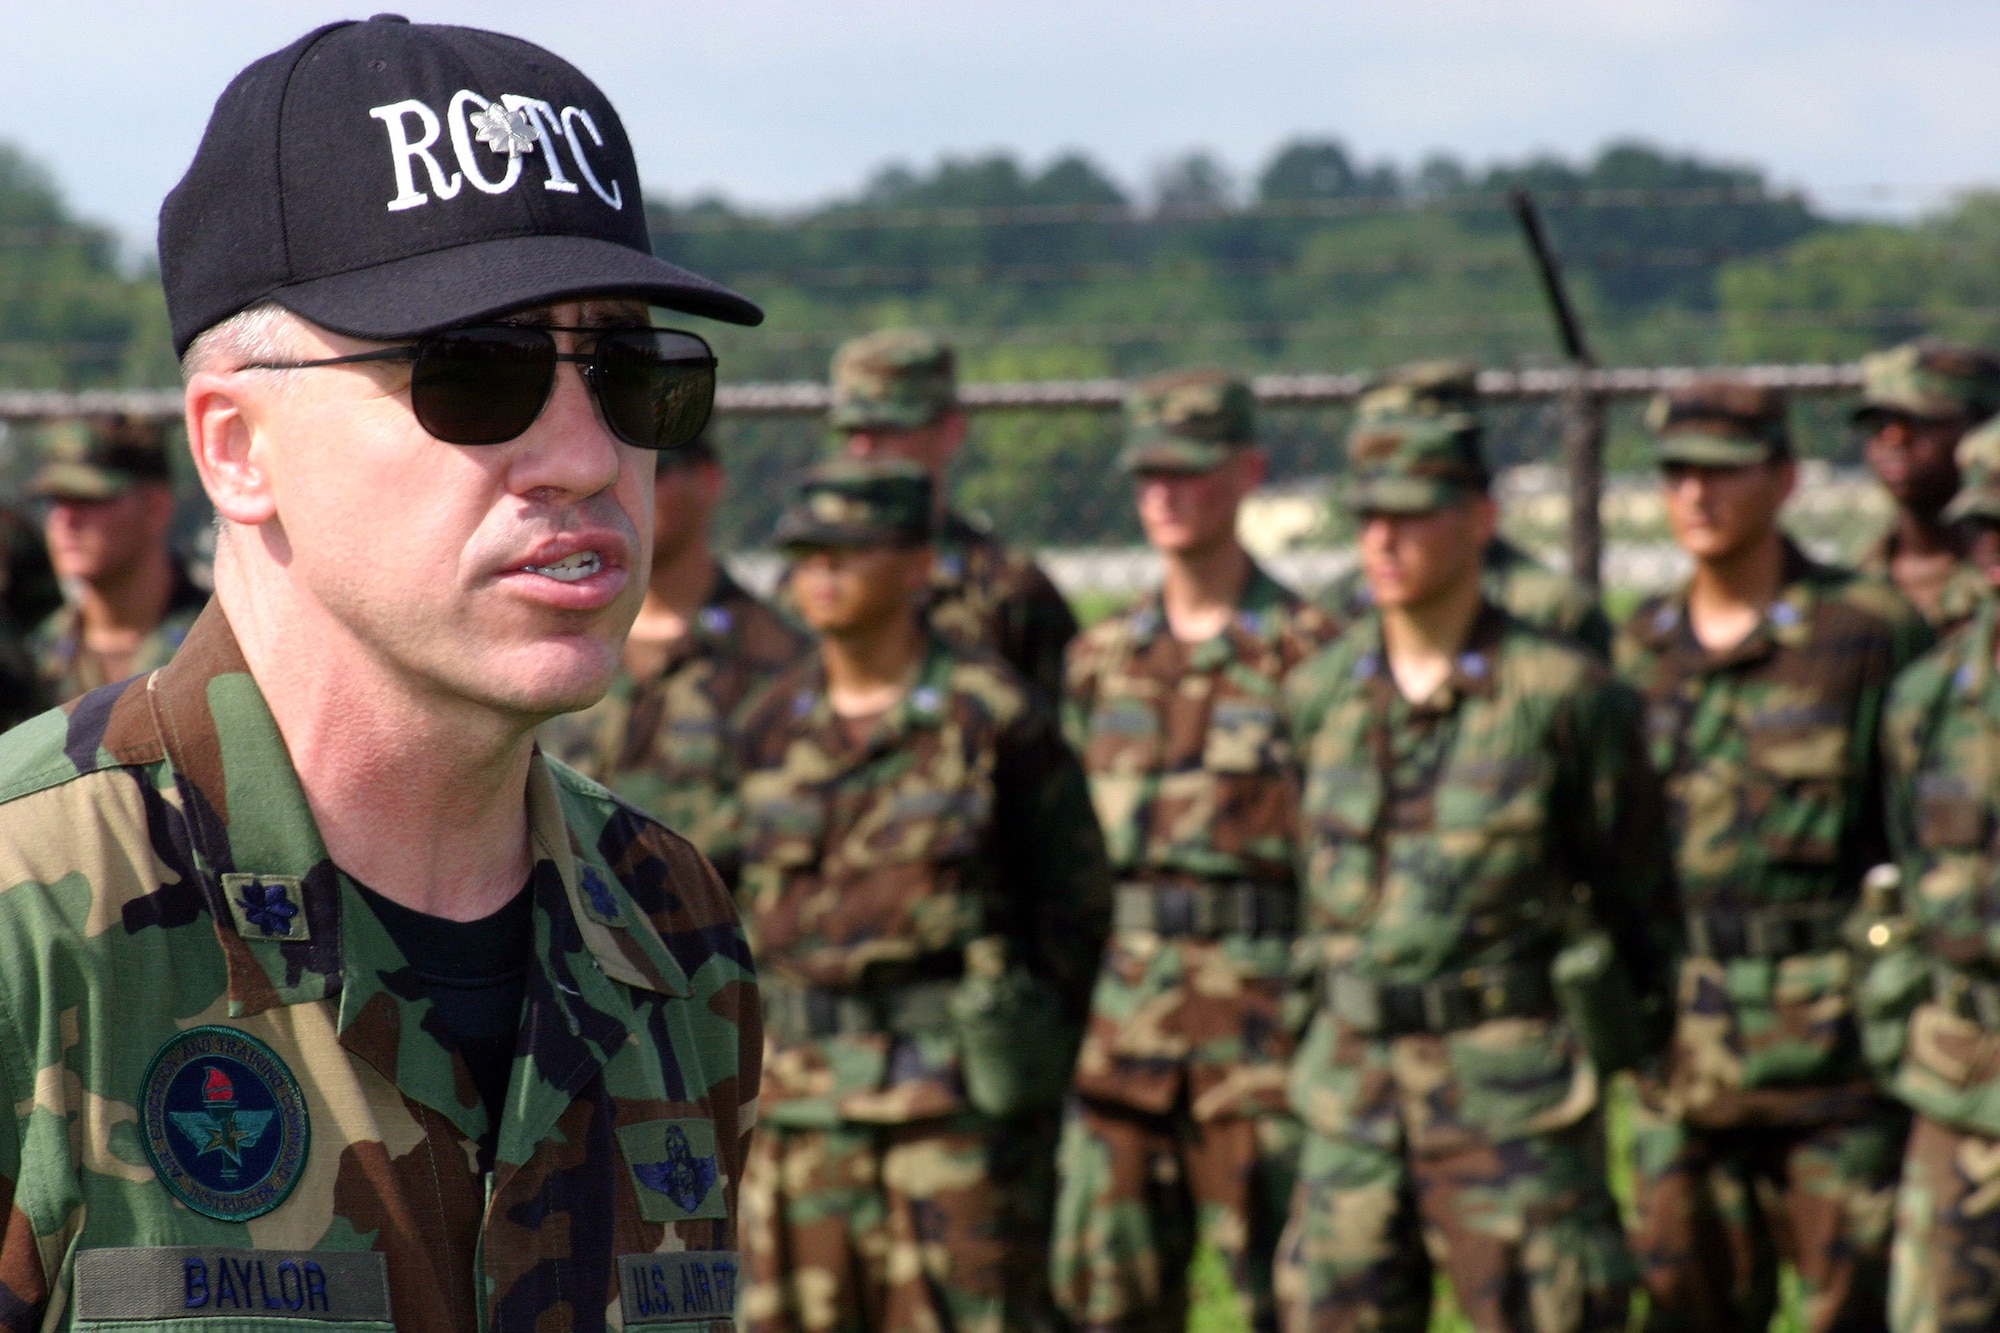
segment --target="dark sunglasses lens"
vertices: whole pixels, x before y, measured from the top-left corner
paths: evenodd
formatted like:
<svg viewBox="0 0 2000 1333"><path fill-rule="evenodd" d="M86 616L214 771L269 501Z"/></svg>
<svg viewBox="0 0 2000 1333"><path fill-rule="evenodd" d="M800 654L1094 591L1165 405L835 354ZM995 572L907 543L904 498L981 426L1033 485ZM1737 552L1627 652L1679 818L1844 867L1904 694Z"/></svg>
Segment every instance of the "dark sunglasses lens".
<svg viewBox="0 0 2000 1333"><path fill-rule="evenodd" d="M695 441L709 420L715 393L715 359L707 344L696 335L668 330L628 330L607 334L599 340L597 352L598 390L605 419L621 440L639 447L660 450L676 449Z"/></svg>
<svg viewBox="0 0 2000 1333"><path fill-rule="evenodd" d="M443 331L421 339L412 374L412 407L420 425L438 440L461 445L498 444L517 438L531 426L548 400L556 364L554 339L547 332L529 328L487 327Z"/></svg>

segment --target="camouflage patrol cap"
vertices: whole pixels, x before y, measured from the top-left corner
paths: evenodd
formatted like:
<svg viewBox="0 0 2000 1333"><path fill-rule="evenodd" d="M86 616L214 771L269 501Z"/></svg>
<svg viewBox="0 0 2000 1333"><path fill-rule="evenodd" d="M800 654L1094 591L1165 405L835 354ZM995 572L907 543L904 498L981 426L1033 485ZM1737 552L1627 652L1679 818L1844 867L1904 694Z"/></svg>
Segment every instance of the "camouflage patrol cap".
<svg viewBox="0 0 2000 1333"><path fill-rule="evenodd" d="M1346 507L1355 514L1422 514L1486 492L1491 478L1481 450L1479 425L1474 417L1457 411L1424 415L1390 416L1358 422L1347 437L1350 477L1345 496Z"/></svg>
<svg viewBox="0 0 2000 1333"><path fill-rule="evenodd" d="M1721 468L1749 466L1792 456L1785 397L1775 389L1730 378L1703 379L1657 395L1649 405L1645 424L1657 436L1656 456L1659 463Z"/></svg>
<svg viewBox="0 0 2000 1333"><path fill-rule="evenodd" d="M1856 422L1865 425L1891 414L1904 414L1920 418L1958 418L1981 421L2000 411L2000 359L1976 347L1920 340L1863 357L1861 364L1864 382L1862 403L1853 414Z"/></svg>
<svg viewBox="0 0 2000 1333"><path fill-rule="evenodd" d="M1963 436L1956 447L1955 457L1961 476L1961 489L1942 513L1947 522L1966 521L2000 525L2000 415L1989 419Z"/></svg>
<svg viewBox="0 0 2000 1333"><path fill-rule="evenodd" d="M831 461L815 468L801 481L795 503L781 517L775 529L775 542L783 548L858 547L882 544L915 545L927 542L932 534L932 493L930 475L922 468L900 460L842 460Z"/></svg>
<svg viewBox="0 0 2000 1333"><path fill-rule="evenodd" d="M1450 412L1473 414L1478 408L1477 365L1467 360L1437 359L1414 362L1395 368L1368 385L1355 400L1355 420L1361 422L1397 417L1432 416Z"/></svg>
<svg viewBox="0 0 2000 1333"><path fill-rule="evenodd" d="M1128 473L1147 471L1201 473L1215 470L1237 449L1254 444L1254 397L1248 383L1219 370L1189 369L1156 376L1132 385L1125 402L1126 440L1118 465Z"/></svg>
<svg viewBox="0 0 2000 1333"><path fill-rule="evenodd" d="M167 483L171 474L165 429L159 423L136 417L119 414L61 421L51 426L43 463L30 482L29 493L41 499L94 501L115 498L143 483Z"/></svg>
<svg viewBox="0 0 2000 1333"><path fill-rule="evenodd" d="M914 329L889 329L849 340L838 349L831 363L832 405L829 424L838 431L879 430L914 430L930 424L957 407L955 355L951 347L927 332Z"/></svg>

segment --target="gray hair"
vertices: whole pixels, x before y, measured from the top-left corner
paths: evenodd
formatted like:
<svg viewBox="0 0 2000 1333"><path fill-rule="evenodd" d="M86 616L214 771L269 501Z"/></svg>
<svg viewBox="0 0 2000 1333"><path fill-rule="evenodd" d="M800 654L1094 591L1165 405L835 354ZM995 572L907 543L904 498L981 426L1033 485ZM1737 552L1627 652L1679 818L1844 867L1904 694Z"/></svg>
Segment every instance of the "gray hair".
<svg viewBox="0 0 2000 1333"><path fill-rule="evenodd" d="M202 371L230 371L251 363L290 359L300 353L295 332L305 321L275 302L265 301L247 308L200 333L180 360L183 382Z"/></svg>

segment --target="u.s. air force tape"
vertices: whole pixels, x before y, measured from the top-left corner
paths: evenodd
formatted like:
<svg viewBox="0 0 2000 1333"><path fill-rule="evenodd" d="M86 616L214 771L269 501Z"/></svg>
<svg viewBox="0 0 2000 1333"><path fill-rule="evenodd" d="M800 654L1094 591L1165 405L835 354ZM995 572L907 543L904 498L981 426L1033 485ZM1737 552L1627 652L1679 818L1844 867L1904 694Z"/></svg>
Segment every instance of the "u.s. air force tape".
<svg viewBox="0 0 2000 1333"><path fill-rule="evenodd" d="M624 1326L628 1327L726 1320L734 1317L737 1285L738 1253L734 1251L677 1251L619 1256L619 1273Z"/></svg>
<svg viewBox="0 0 2000 1333"><path fill-rule="evenodd" d="M148 1321L242 1315L332 1322L357 1327L392 1328L386 1257L378 1252L290 1251L168 1246L97 1248L78 1251L74 1264L73 1295L76 1321Z"/></svg>

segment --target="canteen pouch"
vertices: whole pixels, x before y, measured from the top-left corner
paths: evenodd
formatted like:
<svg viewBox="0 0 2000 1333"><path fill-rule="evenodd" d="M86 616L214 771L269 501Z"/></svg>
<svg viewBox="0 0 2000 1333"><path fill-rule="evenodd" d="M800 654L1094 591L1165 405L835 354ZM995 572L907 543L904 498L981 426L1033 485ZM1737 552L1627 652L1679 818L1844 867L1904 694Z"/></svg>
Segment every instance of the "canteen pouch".
<svg viewBox="0 0 2000 1333"><path fill-rule="evenodd" d="M1855 990L1854 1007L1864 1056L1875 1075L1885 1083L1895 1077L1907 1048L1910 1020L1916 1009L1932 996L1932 970L1928 959L1913 943L1903 942L1878 952L1868 959Z"/></svg>
<svg viewBox="0 0 2000 1333"><path fill-rule="evenodd" d="M970 972L950 996L947 1010L960 1047L961 1071L968 1100L977 1111L994 1118L1007 1118L1058 1106L1070 1080L1081 1034L1064 1016L1060 1001L1052 986L1018 967L996 976Z"/></svg>
<svg viewBox="0 0 2000 1333"><path fill-rule="evenodd" d="M1590 929L1557 953L1550 966L1551 980L1561 1011L1602 1076L1636 1067L1647 1056L1646 1037L1649 1025L1608 933Z"/></svg>

